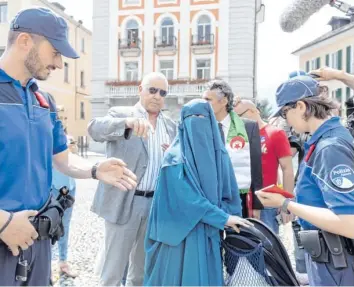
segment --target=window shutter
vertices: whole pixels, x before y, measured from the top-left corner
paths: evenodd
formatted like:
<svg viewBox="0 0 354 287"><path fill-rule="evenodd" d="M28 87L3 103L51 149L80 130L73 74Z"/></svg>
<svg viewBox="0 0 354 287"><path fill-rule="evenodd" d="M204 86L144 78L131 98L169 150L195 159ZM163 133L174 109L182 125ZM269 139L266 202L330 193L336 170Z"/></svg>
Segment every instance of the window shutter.
<svg viewBox="0 0 354 287"><path fill-rule="evenodd" d="M308 60L306 63L306 72L309 72L310 70L310 63Z"/></svg>
<svg viewBox="0 0 354 287"><path fill-rule="evenodd" d="M350 98L351 94L351 90L348 86L346 89L346 100L348 100Z"/></svg>
<svg viewBox="0 0 354 287"><path fill-rule="evenodd" d="M330 56L328 53L326 56L326 66L329 67L330 65Z"/></svg>
<svg viewBox="0 0 354 287"><path fill-rule="evenodd" d="M319 56L316 60L316 69L319 69L321 66L321 59Z"/></svg>
<svg viewBox="0 0 354 287"><path fill-rule="evenodd" d="M351 61L352 63L351 58L352 58L351 55L351 46L348 46L346 49L346 71L347 73L351 73Z"/></svg>
<svg viewBox="0 0 354 287"><path fill-rule="evenodd" d="M338 53L338 70L341 70L343 68L342 65L342 54L343 54L342 50L339 50Z"/></svg>

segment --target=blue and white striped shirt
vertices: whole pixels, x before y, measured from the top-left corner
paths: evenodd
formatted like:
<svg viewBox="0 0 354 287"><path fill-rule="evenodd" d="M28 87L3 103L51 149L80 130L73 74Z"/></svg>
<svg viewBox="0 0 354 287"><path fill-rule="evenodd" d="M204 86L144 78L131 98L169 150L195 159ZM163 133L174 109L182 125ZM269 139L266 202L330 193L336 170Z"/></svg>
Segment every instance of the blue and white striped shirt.
<svg viewBox="0 0 354 287"><path fill-rule="evenodd" d="M149 131L147 142L148 152L148 163L147 168L143 177L138 185L137 189L143 191L154 191L156 187L157 181L158 176L164 154L162 147L163 144L171 144L171 140L168 134L165 122L162 114L160 113L158 116L154 134ZM148 120L149 116L145 109L138 102L138 108L144 118Z"/></svg>

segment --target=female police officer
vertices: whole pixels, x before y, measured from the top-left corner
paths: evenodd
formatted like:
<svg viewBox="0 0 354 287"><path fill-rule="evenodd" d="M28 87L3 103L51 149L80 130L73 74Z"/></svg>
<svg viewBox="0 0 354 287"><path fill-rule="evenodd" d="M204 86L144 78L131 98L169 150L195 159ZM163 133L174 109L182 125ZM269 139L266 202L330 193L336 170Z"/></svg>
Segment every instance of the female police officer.
<svg viewBox="0 0 354 287"><path fill-rule="evenodd" d="M316 81L311 77L306 75L292 78L283 83L277 90L276 98L278 109L274 116L281 116L299 133L309 132L313 136L305 145L305 157L300 167L300 173L295 191L296 195L296 202L285 198L281 195L258 191L257 195L265 206L272 207L279 207L299 217L300 224L302 228L301 241L306 253L306 263L310 281L310 285L335 285L354 285L354 259L352 246L354 235L354 154L353 139L349 132L342 126L338 117L331 117L332 110L337 106L326 96L321 94L321 89Z"/></svg>

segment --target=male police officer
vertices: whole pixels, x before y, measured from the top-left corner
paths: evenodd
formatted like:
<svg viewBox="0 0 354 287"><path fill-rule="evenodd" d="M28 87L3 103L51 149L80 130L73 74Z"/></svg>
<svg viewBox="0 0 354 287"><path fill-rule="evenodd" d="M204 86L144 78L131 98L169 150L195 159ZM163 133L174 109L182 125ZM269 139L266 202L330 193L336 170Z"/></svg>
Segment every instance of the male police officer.
<svg viewBox="0 0 354 287"><path fill-rule="evenodd" d="M124 190L132 189L135 185L135 175L124 167L125 163L117 159L110 159L94 166L74 155L68 153L66 141L61 122L57 118L55 105L49 96L38 92L38 86L35 79L46 80L53 70L62 68L62 55L71 58L79 58L67 40L67 25L63 18L59 17L46 8L31 8L19 12L12 21L6 50L0 61L0 271L0 285L48 285L50 278L51 251L50 240L37 240L38 234L30 222L29 217L37 216L37 211L46 203L50 195L52 164L63 173L74 178L95 178ZM26 268L27 275L16 273Z"/></svg>

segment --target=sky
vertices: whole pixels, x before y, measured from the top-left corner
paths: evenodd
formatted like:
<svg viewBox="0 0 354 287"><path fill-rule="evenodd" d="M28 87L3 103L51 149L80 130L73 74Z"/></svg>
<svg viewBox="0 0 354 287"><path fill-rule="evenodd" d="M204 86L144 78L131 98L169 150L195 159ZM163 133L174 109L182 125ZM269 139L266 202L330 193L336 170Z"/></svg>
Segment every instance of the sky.
<svg viewBox="0 0 354 287"><path fill-rule="evenodd" d="M295 50L305 44L331 30L327 24L332 16L345 15L335 8L327 6L311 17L309 21L299 29L292 33L286 33L281 30L279 23L279 18L281 14L293 0L262 0L266 7L265 14L265 21L259 25L258 43L257 85L259 98L267 98L274 104L274 95L277 88L281 82L287 79L288 73L299 68L299 62L297 57L290 54ZM92 29L92 0L55 0L66 7L66 13L73 16L77 20L83 20L85 27ZM344 0L348 3L354 5L354 0ZM242 0L246 2L252 0ZM239 0L229 0L232 1L241 1Z"/></svg>

